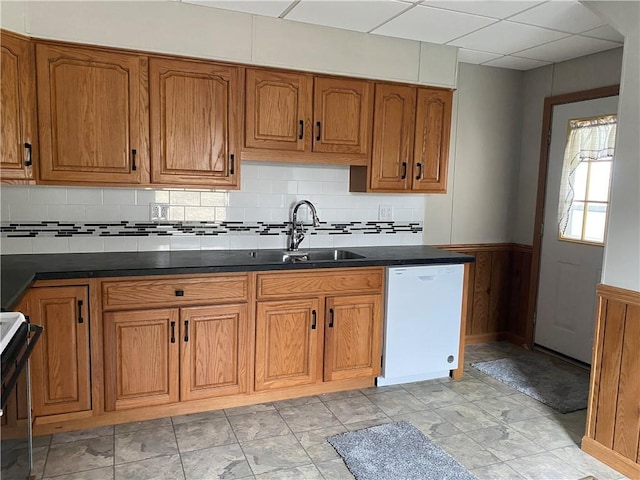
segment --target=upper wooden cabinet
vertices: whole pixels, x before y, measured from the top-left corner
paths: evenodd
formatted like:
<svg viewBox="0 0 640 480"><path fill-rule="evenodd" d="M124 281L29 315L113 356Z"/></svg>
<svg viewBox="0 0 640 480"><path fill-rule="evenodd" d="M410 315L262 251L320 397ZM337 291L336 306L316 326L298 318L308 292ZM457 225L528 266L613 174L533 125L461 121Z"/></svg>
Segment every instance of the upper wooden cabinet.
<svg viewBox="0 0 640 480"><path fill-rule="evenodd" d="M373 103L373 85L370 81L344 78L315 76L304 74L280 72L260 69L246 69L245 142L243 153L245 159L262 160L366 165L370 155Z"/></svg>
<svg viewBox="0 0 640 480"><path fill-rule="evenodd" d="M238 163L236 159L236 140L241 129L238 113L240 102L240 68L206 62L167 59L163 58L151 58L149 64L151 155L151 181L155 184L166 184L232 187L238 186Z"/></svg>
<svg viewBox="0 0 640 480"><path fill-rule="evenodd" d="M246 80L245 146L251 148L302 152L310 150L311 142L311 126L313 79L310 75L262 70L246 69Z"/></svg>
<svg viewBox="0 0 640 480"><path fill-rule="evenodd" d="M101 183L106 184L136 184L142 181L142 167L146 166L147 150L146 84L147 62L146 57L124 53L44 44L37 44L36 49L39 132L40 136L40 161L39 178L42 183L77 184Z"/></svg>
<svg viewBox="0 0 640 480"><path fill-rule="evenodd" d="M0 180L4 183L30 183L34 180L33 169L33 163L36 159L37 151L36 111L35 94L35 66L33 46L29 40L3 31L0 35L0 49L1 53L0 68L0 123L2 127L0 131Z"/></svg>
<svg viewBox="0 0 640 480"><path fill-rule="evenodd" d="M352 168L351 191L409 192L440 193L446 192L447 173L452 103L452 91L392 84L376 84L372 161L368 172L364 169Z"/></svg>
<svg viewBox="0 0 640 480"><path fill-rule="evenodd" d="M86 411L91 410L90 358L89 347L89 313L88 290L86 286L56 287L33 288L28 295L28 305L26 310L32 323L44 326L44 330L41 340L35 347L31 360L33 411L35 416L39 416Z"/></svg>

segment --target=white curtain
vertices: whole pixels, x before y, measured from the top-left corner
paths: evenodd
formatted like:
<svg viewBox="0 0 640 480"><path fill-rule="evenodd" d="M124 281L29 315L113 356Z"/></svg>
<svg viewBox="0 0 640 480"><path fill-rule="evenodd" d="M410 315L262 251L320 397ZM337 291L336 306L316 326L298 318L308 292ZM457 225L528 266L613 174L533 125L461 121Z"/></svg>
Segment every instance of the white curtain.
<svg viewBox="0 0 640 480"><path fill-rule="evenodd" d="M564 156L559 201L558 218L560 234L564 234L569 217L569 213L575 196L574 190L576 170L580 163L586 161L611 160L614 153L617 119L614 114L597 118L570 120L568 136Z"/></svg>

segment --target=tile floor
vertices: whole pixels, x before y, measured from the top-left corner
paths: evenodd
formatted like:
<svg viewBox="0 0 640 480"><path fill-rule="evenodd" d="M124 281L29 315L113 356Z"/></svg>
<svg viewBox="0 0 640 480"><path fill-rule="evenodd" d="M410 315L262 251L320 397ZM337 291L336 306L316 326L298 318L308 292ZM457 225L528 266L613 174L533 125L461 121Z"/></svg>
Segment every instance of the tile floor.
<svg viewBox="0 0 640 480"><path fill-rule="evenodd" d="M400 386L364 389L257 405L60 434L36 439L35 458L37 478L66 480L163 479L243 479L340 480L353 478L325 438L334 434L399 420L409 420L480 479L513 479L576 480L591 474L601 480L617 480L625 477L581 451L578 446L584 430L586 410L563 415L473 369L468 363L519 354L522 350L506 342L467 346L465 379L459 382L443 379Z"/></svg>

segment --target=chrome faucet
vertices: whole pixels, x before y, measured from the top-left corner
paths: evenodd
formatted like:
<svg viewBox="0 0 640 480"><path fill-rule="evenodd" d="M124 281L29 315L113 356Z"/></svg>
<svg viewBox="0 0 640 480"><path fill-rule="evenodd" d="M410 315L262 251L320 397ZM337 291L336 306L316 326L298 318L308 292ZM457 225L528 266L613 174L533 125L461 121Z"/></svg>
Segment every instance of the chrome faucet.
<svg viewBox="0 0 640 480"><path fill-rule="evenodd" d="M294 205L292 212L292 228L288 251L298 251L298 247L305 237L304 224L302 223L298 223L297 216L298 209L303 205L307 205L312 214L314 227L319 227L319 221L316 209L310 201L306 200L301 200Z"/></svg>

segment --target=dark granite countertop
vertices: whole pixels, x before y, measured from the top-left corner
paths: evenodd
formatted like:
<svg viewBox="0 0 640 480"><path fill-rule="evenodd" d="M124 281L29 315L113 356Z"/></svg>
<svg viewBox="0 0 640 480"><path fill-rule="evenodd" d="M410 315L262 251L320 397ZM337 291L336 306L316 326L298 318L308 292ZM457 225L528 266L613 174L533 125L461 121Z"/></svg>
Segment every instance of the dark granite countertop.
<svg viewBox="0 0 640 480"><path fill-rule="evenodd" d="M154 252L88 253L17 255L0 255L0 305L3 311L11 310L34 281L44 280L149 275L188 274L252 271L377 266L418 265L473 262L473 257L428 246L382 246L378 247L345 247L344 250L360 255L365 258L283 263L277 256L283 250L214 250Z"/></svg>

